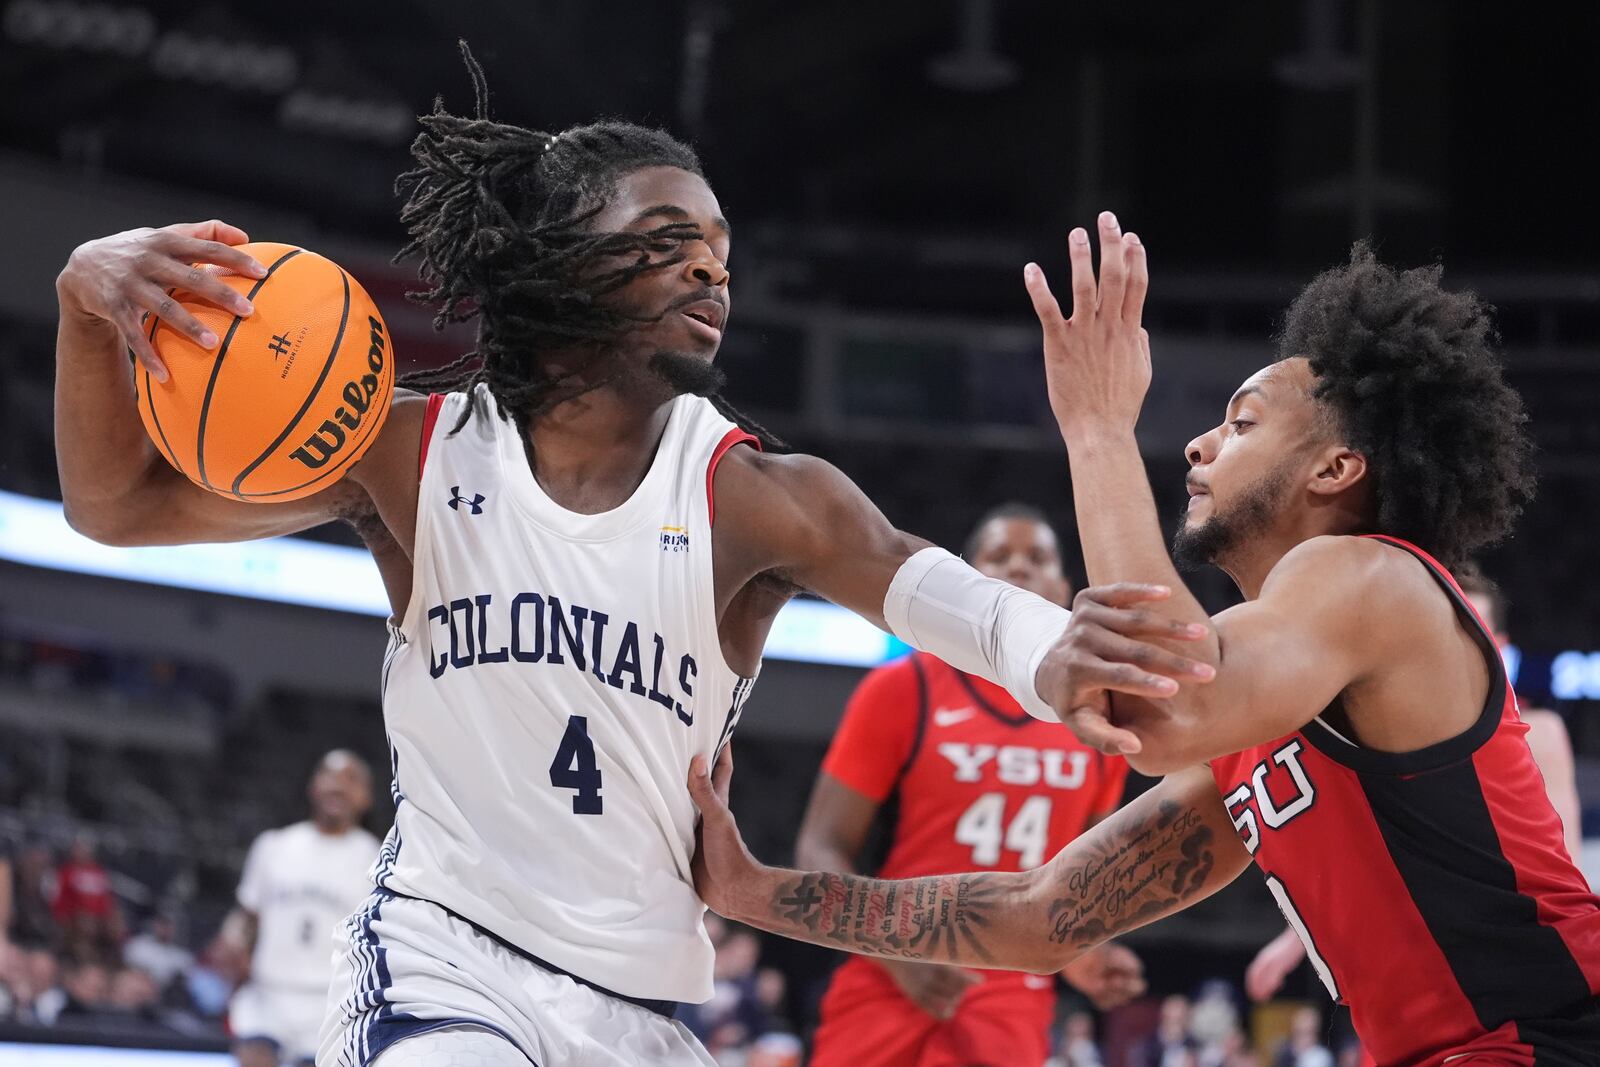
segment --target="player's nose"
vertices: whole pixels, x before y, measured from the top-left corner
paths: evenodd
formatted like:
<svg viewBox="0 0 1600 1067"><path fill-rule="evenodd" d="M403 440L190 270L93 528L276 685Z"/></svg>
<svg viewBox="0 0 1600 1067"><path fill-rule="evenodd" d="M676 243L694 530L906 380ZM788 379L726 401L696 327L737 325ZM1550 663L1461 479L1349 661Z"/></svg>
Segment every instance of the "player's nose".
<svg viewBox="0 0 1600 1067"><path fill-rule="evenodd" d="M1215 445L1217 434L1214 429L1191 440L1185 447L1185 456L1190 466L1198 466L1211 461L1215 455Z"/></svg>
<svg viewBox="0 0 1600 1067"><path fill-rule="evenodd" d="M708 246L701 244L684 262L683 270L686 277L701 285L721 289L727 287L731 279L730 273L724 264L711 253Z"/></svg>

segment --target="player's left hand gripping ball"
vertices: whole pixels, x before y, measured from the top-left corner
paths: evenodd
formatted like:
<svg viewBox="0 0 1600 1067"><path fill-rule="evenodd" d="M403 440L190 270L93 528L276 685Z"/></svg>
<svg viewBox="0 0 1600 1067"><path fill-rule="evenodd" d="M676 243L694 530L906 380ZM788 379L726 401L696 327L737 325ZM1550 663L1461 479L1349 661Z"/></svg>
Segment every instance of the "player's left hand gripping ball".
<svg viewBox="0 0 1600 1067"><path fill-rule="evenodd" d="M389 411L396 373L392 343L380 312L360 284L336 263L301 247L261 242L236 246L267 268L260 279L205 265L195 267L243 296L254 308L248 315L225 310L178 289L169 296L221 340L213 351L154 313L145 324L148 339L171 376L159 382L146 369L137 375L138 407L145 426L160 452L178 471L211 492L249 502L276 503L312 495L340 480L376 439Z"/></svg>

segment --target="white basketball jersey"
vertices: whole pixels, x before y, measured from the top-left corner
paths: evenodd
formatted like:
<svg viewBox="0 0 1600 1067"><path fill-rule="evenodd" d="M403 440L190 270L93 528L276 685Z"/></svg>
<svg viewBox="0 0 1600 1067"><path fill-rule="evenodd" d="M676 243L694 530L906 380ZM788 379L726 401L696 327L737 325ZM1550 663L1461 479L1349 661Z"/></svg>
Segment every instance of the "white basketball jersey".
<svg viewBox="0 0 1600 1067"><path fill-rule="evenodd" d="M324 994L333 971L333 937L338 926L370 892L369 874L379 850L379 841L359 826L336 836L324 833L308 821L261 833L250 848L237 892L238 903L258 916L257 937L251 965L251 982Z"/></svg>
<svg viewBox="0 0 1600 1067"><path fill-rule="evenodd" d="M416 525L412 597L385 664L384 713L395 764L396 819L374 874L383 888L440 904L521 950L627 997L698 1002L711 996L712 953L690 872L696 814L685 785L692 755L713 756L732 731L751 684L723 662L714 601L709 474L715 454L742 435L702 397L678 397L647 475L627 502L601 515L565 511L544 493L532 473L517 424L498 418L486 387L478 387L472 419L451 433L470 396L450 393L427 435Z"/></svg>

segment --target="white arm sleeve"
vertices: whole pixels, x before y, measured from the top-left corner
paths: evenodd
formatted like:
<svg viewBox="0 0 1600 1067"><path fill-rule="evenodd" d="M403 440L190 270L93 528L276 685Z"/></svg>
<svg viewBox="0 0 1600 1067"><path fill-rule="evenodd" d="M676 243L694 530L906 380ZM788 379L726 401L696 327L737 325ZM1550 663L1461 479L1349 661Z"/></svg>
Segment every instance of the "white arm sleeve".
<svg viewBox="0 0 1600 1067"><path fill-rule="evenodd" d="M1035 594L985 576L946 550L930 546L909 557L896 574L885 597L884 618L893 635L965 672L982 676L1005 687L1032 717L1051 722L1060 721L1051 706L1037 695L1034 679L1039 665L1067 624L1071 613Z"/></svg>

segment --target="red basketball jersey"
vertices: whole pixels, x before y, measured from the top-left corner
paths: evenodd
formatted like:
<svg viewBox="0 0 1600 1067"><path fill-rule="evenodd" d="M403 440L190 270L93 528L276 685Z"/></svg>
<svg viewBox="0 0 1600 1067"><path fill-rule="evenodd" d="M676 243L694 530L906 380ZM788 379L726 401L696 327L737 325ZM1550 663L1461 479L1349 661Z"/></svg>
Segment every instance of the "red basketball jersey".
<svg viewBox="0 0 1600 1067"><path fill-rule="evenodd" d="M959 671L929 655L917 653L869 673L851 699L822 769L848 786L882 803L894 795L899 806L888 855L878 874L887 879L980 870L1018 871L1041 865L1119 803L1128 767L1123 759L1105 756L1079 742L1065 726L1031 718L1002 687ZM1040 1032L1049 1025L1054 1003L1053 980L1014 972L988 972L980 996L968 995L973 1011L987 1015L1006 1010L1036 1021ZM872 991L898 996L876 964L857 958L847 961L835 976L833 993Z"/></svg>
<svg viewBox="0 0 1600 1067"><path fill-rule="evenodd" d="M1411 753L1386 753L1356 746L1319 716L1292 735L1211 762L1211 768L1237 830L1332 995L1348 1005L1364 1046L1384 1067L1439 1067L1457 1055L1486 1055L1496 1064L1600 1064L1600 904L1567 854L1558 820L1524 738L1526 731L1495 644L1447 570L1414 545L1381 538L1419 558L1454 601L1458 613L1476 635L1492 676L1488 700L1474 726L1453 738Z"/></svg>
<svg viewBox="0 0 1600 1067"><path fill-rule="evenodd" d="M1031 718L1003 688L957 670L929 655L917 653L870 673L853 696L822 769L850 787L880 802L896 794L900 808L890 851L878 876L891 879L978 870L1016 871L1038 867L1119 802L1127 770L1126 762L1085 747L1064 726Z"/></svg>

